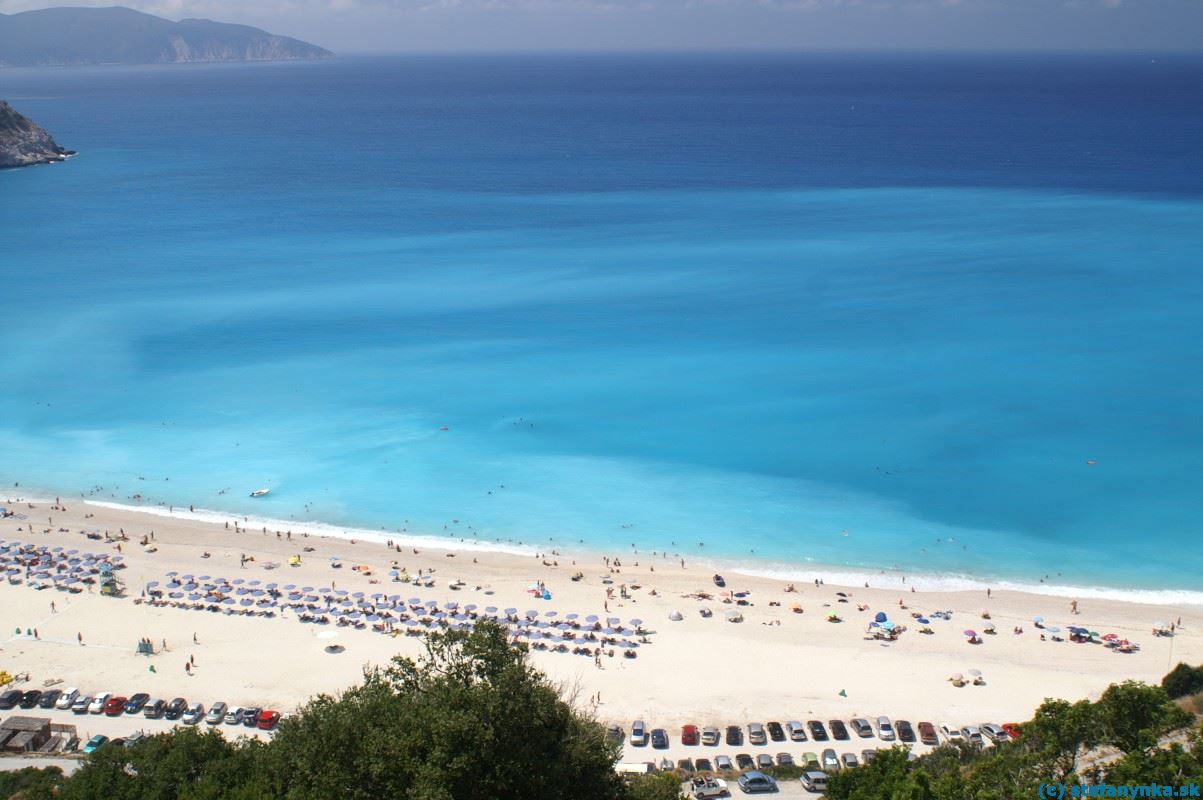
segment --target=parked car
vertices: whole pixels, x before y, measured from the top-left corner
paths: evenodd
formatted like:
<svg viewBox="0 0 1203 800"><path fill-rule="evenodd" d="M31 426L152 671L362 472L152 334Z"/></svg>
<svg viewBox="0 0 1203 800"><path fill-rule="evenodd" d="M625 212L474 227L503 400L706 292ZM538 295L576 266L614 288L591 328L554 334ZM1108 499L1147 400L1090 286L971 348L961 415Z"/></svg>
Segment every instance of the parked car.
<svg viewBox="0 0 1203 800"><path fill-rule="evenodd" d="M256 707L246 708L244 712L243 723L244 727L255 728L257 725L258 718L263 709Z"/></svg>
<svg viewBox="0 0 1203 800"><path fill-rule="evenodd" d="M280 713L273 710L263 710L258 715L256 726L259 730L269 731L274 729L277 725L280 719Z"/></svg>
<svg viewBox="0 0 1203 800"><path fill-rule="evenodd" d="M976 726L966 726L961 729L962 736L971 743L979 747L984 746L985 742L980 729Z"/></svg>
<svg viewBox="0 0 1203 800"><path fill-rule="evenodd" d="M773 756L767 753L761 753L756 756L756 764L757 768L762 770L766 769L770 769L774 767L774 761Z"/></svg>
<svg viewBox="0 0 1203 800"><path fill-rule="evenodd" d="M906 743L914 743L916 739L915 731L911 723L905 720L900 720L895 723L895 727L897 734L899 740Z"/></svg>
<svg viewBox="0 0 1203 800"><path fill-rule="evenodd" d="M137 731L124 739L123 746L127 748L132 748L147 738L146 734L142 731Z"/></svg>
<svg viewBox="0 0 1203 800"><path fill-rule="evenodd" d="M767 739L764 727L761 723L749 723L747 727L748 729L748 743L754 745L762 745L766 743Z"/></svg>
<svg viewBox="0 0 1203 800"><path fill-rule="evenodd" d="M751 771L739 776L737 783L742 791L747 794L760 793L776 793L778 790L775 780L771 777L759 771Z"/></svg>
<svg viewBox="0 0 1203 800"><path fill-rule="evenodd" d="M0 710L10 710L16 707L20 700L23 693L19 690L9 690L0 695Z"/></svg>
<svg viewBox="0 0 1203 800"><path fill-rule="evenodd" d="M695 779L691 783L689 790L691 796L697 800L708 800L728 796L729 792L727 781L717 778L706 778L704 779Z"/></svg>
<svg viewBox="0 0 1203 800"><path fill-rule="evenodd" d="M703 757L695 759L695 765L696 771L700 773L705 772L713 772L714 768L711 762L708 758Z"/></svg>
<svg viewBox="0 0 1203 800"><path fill-rule="evenodd" d="M51 709L55 707L58 700L62 693L62 690L52 689L43 693L38 702L39 708L46 709Z"/></svg>
<svg viewBox="0 0 1203 800"><path fill-rule="evenodd" d="M918 729L920 741L926 745L937 745L939 741L935 727L931 722L921 721L918 725Z"/></svg>
<svg viewBox="0 0 1203 800"><path fill-rule="evenodd" d="M713 726L707 726L702 730L701 737L701 743L705 746L717 746L721 740L721 736L719 730Z"/></svg>
<svg viewBox="0 0 1203 800"><path fill-rule="evenodd" d="M947 724L941 726L940 730L946 741L950 743L956 743L962 741L964 737L959 729Z"/></svg>
<svg viewBox="0 0 1203 800"><path fill-rule="evenodd" d="M620 744L624 741L625 734L621 726L612 724L607 727L606 736L609 741ZM241 709L244 719L248 709Z"/></svg>
<svg viewBox="0 0 1203 800"><path fill-rule="evenodd" d="M684 758L677 761L676 769L681 772L685 776L690 776L694 771L694 765L692 760L688 758Z"/></svg>
<svg viewBox="0 0 1203 800"><path fill-rule="evenodd" d="M88 707L88 713L93 714L101 714L105 707L107 701L112 696L110 692L104 692L95 696Z"/></svg>
<svg viewBox="0 0 1203 800"><path fill-rule="evenodd" d="M862 763L867 764L876 756L878 751L875 749L869 748L871 749L865 749L861 751L861 757Z"/></svg>
<svg viewBox="0 0 1203 800"><path fill-rule="evenodd" d="M735 758L737 768L741 770L749 770L755 768L755 762L751 755L744 753L738 753Z"/></svg>
<svg viewBox="0 0 1203 800"><path fill-rule="evenodd" d="M850 721L853 731L861 738L871 738L874 734L872 727L866 718L855 718Z"/></svg>
<svg viewBox="0 0 1203 800"><path fill-rule="evenodd" d="M198 702L189 707L183 714L181 718L182 722L187 725L196 725L204 718L205 710L204 705Z"/></svg>
<svg viewBox="0 0 1203 800"><path fill-rule="evenodd" d="M1019 739L1021 735L1021 730L1018 723L1005 723L1001 726L1011 740L1015 740Z"/></svg>
<svg viewBox="0 0 1203 800"><path fill-rule="evenodd" d="M1002 726L995 723L985 723L980 727L983 734L995 742L1002 742L1009 738L1007 733Z"/></svg>
<svg viewBox="0 0 1203 800"><path fill-rule="evenodd" d="M86 743L83 749L83 754L90 754L94 752L109 741L109 737L102 735L95 735Z"/></svg>
<svg viewBox="0 0 1203 800"><path fill-rule="evenodd" d="M720 755L715 758L715 769L718 771L731 771L734 769L734 765L729 757L725 755Z"/></svg>
<svg viewBox="0 0 1203 800"><path fill-rule="evenodd" d="M103 707L103 711L104 715L112 717L121 716L124 712L128 698L119 695L109 697L106 701Z"/></svg>
<svg viewBox="0 0 1203 800"><path fill-rule="evenodd" d="M144 706L143 711L144 717L148 719L158 719L164 716L166 708L166 702L161 699L152 699Z"/></svg>
<svg viewBox="0 0 1203 800"><path fill-rule="evenodd" d="M786 723L786 728L791 741L807 741L807 736L805 726L799 721L791 721Z"/></svg>
<svg viewBox="0 0 1203 800"><path fill-rule="evenodd" d="M824 771L831 771L839 768L840 762L835 750L830 748L823 750L821 764Z"/></svg>
<svg viewBox="0 0 1203 800"><path fill-rule="evenodd" d="M681 740L681 745L694 746L698 745L700 738L698 728L694 725L686 725L682 727Z"/></svg>
<svg viewBox="0 0 1203 800"><path fill-rule="evenodd" d="M226 713L224 719L224 723L230 725L241 725L245 711L243 707L239 706L229 709Z"/></svg>
<svg viewBox="0 0 1203 800"><path fill-rule="evenodd" d="M778 742L785 741L786 737L783 727L779 722L771 721L766 724L766 729L771 741Z"/></svg>
<svg viewBox="0 0 1203 800"><path fill-rule="evenodd" d="M808 769L813 769L817 770L821 767L821 763L819 757L816 753L808 751L802 754L802 764Z"/></svg>
<svg viewBox="0 0 1203 800"><path fill-rule="evenodd" d="M653 729L651 733L651 746L655 749L667 749L669 745L668 735L664 729Z"/></svg>
<svg viewBox="0 0 1203 800"><path fill-rule="evenodd" d="M186 699L181 697L176 697L169 702L165 709L164 715L167 720L176 720L181 718L188 708L188 704Z"/></svg>
<svg viewBox="0 0 1203 800"><path fill-rule="evenodd" d="M855 754L850 752L846 752L841 755L842 766L846 769L853 769L859 766L858 760Z"/></svg>
<svg viewBox="0 0 1203 800"><path fill-rule="evenodd" d="M220 724L224 722L228 706L224 701L218 701L210 706L205 718L206 723L210 725Z"/></svg>
<svg viewBox="0 0 1203 800"><path fill-rule="evenodd" d="M794 761L791 755L785 752L779 752L776 757L778 766L783 767L792 766L794 765Z"/></svg>
<svg viewBox="0 0 1203 800"><path fill-rule="evenodd" d="M32 709L36 707L42 695L41 690L26 690L21 696L19 706L23 709Z"/></svg>
<svg viewBox="0 0 1203 800"><path fill-rule="evenodd" d="M730 746L739 746L743 744L743 736L742 729L736 725L731 725L726 728L726 744Z"/></svg>
<svg viewBox="0 0 1203 800"><path fill-rule="evenodd" d="M832 736L835 740L845 741L850 738L846 725L842 720L835 719L828 721Z"/></svg>
<svg viewBox="0 0 1203 800"><path fill-rule="evenodd" d="M827 776L824 772L817 770L809 770L800 775L800 782L805 790L812 793L820 793L825 792L828 787Z"/></svg>
<svg viewBox="0 0 1203 800"><path fill-rule="evenodd" d="M896 737L894 729L888 717L882 716L877 718L877 728L878 738L884 741L894 741Z"/></svg>
<svg viewBox="0 0 1203 800"><path fill-rule="evenodd" d="M815 741L827 741L829 738L828 734L822 723L816 720L811 720L807 722L811 737Z"/></svg>
<svg viewBox="0 0 1203 800"><path fill-rule="evenodd" d="M92 703L93 699L90 695L80 694L72 704L71 711L76 714L87 714Z"/></svg>
<svg viewBox="0 0 1203 800"><path fill-rule="evenodd" d="M150 698L147 693L140 692L131 696L125 704L124 708L124 712L128 714L136 714L143 708Z"/></svg>
<svg viewBox="0 0 1203 800"><path fill-rule="evenodd" d="M643 720L635 720L632 725L630 737L630 744L641 747L647 745L648 741L647 729Z"/></svg>
<svg viewBox="0 0 1203 800"><path fill-rule="evenodd" d="M60 710L69 710L73 707L75 700L79 697L79 692L74 686L63 691L55 703L55 707Z"/></svg>

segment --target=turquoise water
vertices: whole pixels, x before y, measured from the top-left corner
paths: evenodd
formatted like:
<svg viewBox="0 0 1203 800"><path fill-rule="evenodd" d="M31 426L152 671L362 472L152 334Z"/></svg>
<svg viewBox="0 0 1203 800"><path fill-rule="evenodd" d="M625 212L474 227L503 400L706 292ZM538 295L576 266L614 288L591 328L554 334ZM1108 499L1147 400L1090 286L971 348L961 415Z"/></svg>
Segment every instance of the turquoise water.
<svg viewBox="0 0 1203 800"><path fill-rule="evenodd" d="M66 164L0 174L3 388L0 394L0 480L50 492L182 504L289 519L510 541L707 554L787 572L805 562L1082 586L1203 590L1203 549L1195 545L1203 513L1203 291L1203 61L1178 59L769 57L352 58L324 64L2 71L0 93L82 154Z"/></svg>

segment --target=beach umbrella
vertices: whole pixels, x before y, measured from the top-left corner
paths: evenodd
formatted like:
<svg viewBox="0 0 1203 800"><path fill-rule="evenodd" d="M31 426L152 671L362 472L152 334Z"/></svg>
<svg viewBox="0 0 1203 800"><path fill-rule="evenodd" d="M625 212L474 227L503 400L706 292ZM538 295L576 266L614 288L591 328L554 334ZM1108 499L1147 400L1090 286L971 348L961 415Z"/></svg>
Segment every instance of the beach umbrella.
<svg viewBox="0 0 1203 800"><path fill-rule="evenodd" d="M257 589L250 592L253 597L261 597L266 594L263 590Z"/></svg>
<svg viewBox="0 0 1203 800"><path fill-rule="evenodd" d="M1043 623L1045 619L1041 616L1037 616L1033 618L1033 623L1038 624Z"/></svg>
<svg viewBox="0 0 1203 800"><path fill-rule="evenodd" d="M235 579L234 578L231 582L232 584L239 585L245 583L245 579L239 578Z"/></svg>
<svg viewBox="0 0 1203 800"><path fill-rule="evenodd" d="M883 622L887 620L887 615L883 612L877 612L875 616L874 621L879 623Z"/></svg>
<svg viewBox="0 0 1203 800"><path fill-rule="evenodd" d="M511 607L504 609L504 612L507 616L516 614L518 609Z"/></svg>
<svg viewBox="0 0 1203 800"><path fill-rule="evenodd" d="M1101 635L1096 631L1089 631L1087 635L1093 638L1097 638Z"/></svg>
<svg viewBox="0 0 1203 800"><path fill-rule="evenodd" d="M962 681L963 677L962 673L955 673L950 676L949 680L954 681Z"/></svg>
<svg viewBox="0 0 1203 800"><path fill-rule="evenodd" d="M348 590L337 590L335 593L340 596L346 596L349 594Z"/></svg>
<svg viewBox="0 0 1203 800"><path fill-rule="evenodd" d="M471 603L464 606L464 611L470 612L475 610L479 607L475 604L471 604Z"/></svg>
<svg viewBox="0 0 1203 800"><path fill-rule="evenodd" d="M178 599L184 597L184 594L181 592L170 592L169 597L173 599Z"/></svg>
<svg viewBox="0 0 1203 800"><path fill-rule="evenodd" d="M537 617L539 613L537 610L528 610L524 615L529 618Z"/></svg>
<svg viewBox="0 0 1203 800"><path fill-rule="evenodd" d="M963 634L968 637L974 637L978 634L973 630L968 630L968 629L964 631L963 630Z"/></svg>
<svg viewBox="0 0 1203 800"><path fill-rule="evenodd" d="M355 598L362 598L366 595L362 592L356 592L351 595L351 596Z"/></svg>
<svg viewBox="0 0 1203 800"><path fill-rule="evenodd" d="M920 623L925 625L930 624L930 621L925 617L918 617L916 621Z"/></svg>
<svg viewBox="0 0 1203 800"><path fill-rule="evenodd" d="M443 610L454 610L458 608L458 604L454 602L449 602L443 605Z"/></svg>
<svg viewBox="0 0 1203 800"><path fill-rule="evenodd" d="M421 603L420 598L412 597L406 602L410 605L420 605Z"/></svg>
<svg viewBox="0 0 1203 800"><path fill-rule="evenodd" d="M630 624L637 627L643 624L643 620L637 618L630 620Z"/></svg>
<svg viewBox="0 0 1203 800"><path fill-rule="evenodd" d="M269 590L273 590L277 588L279 584L272 582L274 583L268 583L265 588Z"/></svg>
<svg viewBox="0 0 1203 800"><path fill-rule="evenodd" d="M293 602L301 601L302 597L302 594L293 593L288 595L288 599Z"/></svg>
<svg viewBox="0 0 1203 800"><path fill-rule="evenodd" d="M181 584L178 582L173 580L167 584L167 588L176 589L180 588Z"/></svg>
<svg viewBox="0 0 1203 800"><path fill-rule="evenodd" d="M615 626L620 624L621 620L616 617L608 617L607 620L607 624L611 626Z"/></svg>
<svg viewBox="0 0 1203 800"><path fill-rule="evenodd" d="M425 605L429 608L437 608L438 604L437 601L432 599L426 602Z"/></svg>
<svg viewBox="0 0 1203 800"><path fill-rule="evenodd" d="M1051 633L1059 633L1061 629L1056 626L1047 626L1045 629Z"/></svg>
<svg viewBox="0 0 1203 800"><path fill-rule="evenodd" d="M286 584L283 588L283 589L288 590L293 590L297 588L295 584Z"/></svg>
<svg viewBox="0 0 1203 800"><path fill-rule="evenodd" d="M195 593L193 594L188 595L188 599L191 601L196 601L201 599L201 595Z"/></svg>
<svg viewBox="0 0 1203 800"><path fill-rule="evenodd" d="M893 622L888 620L880 624L883 630L893 630L897 625Z"/></svg>
<svg viewBox="0 0 1203 800"><path fill-rule="evenodd" d="M197 578L197 580L201 581L205 581L210 580L211 576L207 575L202 575Z"/></svg>
<svg viewBox="0 0 1203 800"><path fill-rule="evenodd" d="M313 591L314 591L314 587L310 586L304 586L301 590L302 592L309 593Z"/></svg>
<svg viewBox="0 0 1203 800"><path fill-rule="evenodd" d="M486 613L491 614L495 614L499 609L495 606L489 606L484 609Z"/></svg>
<svg viewBox="0 0 1203 800"><path fill-rule="evenodd" d="M236 601L232 598L227 597L220 602L226 605L233 605Z"/></svg>
<svg viewBox="0 0 1203 800"><path fill-rule="evenodd" d="M146 584L148 588L152 588L158 586L159 586L159 581L150 581Z"/></svg>
<svg viewBox="0 0 1203 800"><path fill-rule="evenodd" d="M380 616L375 614L370 614L365 618L369 622L376 622L380 620Z"/></svg>
<svg viewBox="0 0 1203 800"><path fill-rule="evenodd" d="M240 601L240 605L245 607L253 605L254 601L249 598L245 598Z"/></svg>
<svg viewBox="0 0 1203 800"><path fill-rule="evenodd" d="M332 588L328 587L322 587L319 591L322 595L329 594L332 590Z"/></svg>
<svg viewBox="0 0 1203 800"><path fill-rule="evenodd" d="M549 617L554 617L558 616L558 612L554 610L552 610L544 612L544 616Z"/></svg>
<svg viewBox="0 0 1203 800"><path fill-rule="evenodd" d="M976 677L980 677L982 674L982 670L974 668L967 671L969 675Z"/></svg>

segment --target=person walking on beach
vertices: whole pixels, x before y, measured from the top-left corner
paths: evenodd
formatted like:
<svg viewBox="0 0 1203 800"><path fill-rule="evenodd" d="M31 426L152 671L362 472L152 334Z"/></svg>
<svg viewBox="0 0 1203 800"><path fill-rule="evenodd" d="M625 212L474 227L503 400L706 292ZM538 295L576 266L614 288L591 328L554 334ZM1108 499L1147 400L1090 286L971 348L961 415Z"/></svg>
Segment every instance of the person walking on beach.
<svg viewBox="0 0 1203 800"><path fill-rule="evenodd" d="M50 601L50 609L52 613L56 613L56 606L54 601Z"/></svg>
<svg viewBox="0 0 1203 800"><path fill-rule="evenodd" d="M82 632L78 633L77 634L77 638L78 642L82 647L83 643L82 636Z"/></svg>

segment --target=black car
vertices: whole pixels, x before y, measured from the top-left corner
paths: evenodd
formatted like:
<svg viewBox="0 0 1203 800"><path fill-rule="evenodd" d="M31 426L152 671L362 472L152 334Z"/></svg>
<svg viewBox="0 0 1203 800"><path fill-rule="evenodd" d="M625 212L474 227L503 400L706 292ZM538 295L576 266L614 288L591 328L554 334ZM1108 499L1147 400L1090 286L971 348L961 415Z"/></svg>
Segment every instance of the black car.
<svg viewBox="0 0 1203 800"><path fill-rule="evenodd" d="M755 768L755 761L749 754L741 753L735 756L737 768L741 770L750 770Z"/></svg>
<svg viewBox="0 0 1203 800"><path fill-rule="evenodd" d="M62 694L61 690L54 689L44 692L38 704L41 709L52 709Z"/></svg>
<svg viewBox="0 0 1203 800"><path fill-rule="evenodd" d="M812 740L817 741L827 741L829 738L828 734L822 723L816 720L811 720L807 723L810 731Z"/></svg>
<svg viewBox="0 0 1203 800"><path fill-rule="evenodd" d="M707 758L699 758L695 760L695 768L697 772L713 772L713 767L711 761Z"/></svg>
<svg viewBox="0 0 1203 800"><path fill-rule="evenodd" d="M667 733L664 729L654 729L651 733L651 744L654 749L666 749L669 745Z"/></svg>
<svg viewBox="0 0 1203 800"><path fill-rule="evenodd" d="M726 744L730 746L738 746L743 744L743 733L741 727L733 725L726 728Z"/></svg>
<svg viewBox="0 0 1203 800"><path fill-rule="evenodd" d="M9 710L14 708L18 703L22 696L22 692L18 690L10 690L0 695L0 710Z"/></svg>
<svg viewBox="0 0 1203 800"><path fill-rule="evenodd" d="M912 743L916 741L916 735L914 729L909 721L901 720L895 721L895 728L899 740L908 743Z"/></svg>
<svg viewBox="0 0 1203 800"><path fill-rule="evenodd" d="M785 731L779 722L771 721L766 724L766 728L770 739L775 742L785 741L786 737Z"/></svg>
<svg viewBox="0 0 1203 800"><path fill-rule="evenodd" d="M145 718L152 719L157 719L162 717L166 710L167 705L162 699L157 699L152 702L146 704L143 711Z"/></svg>
<svg viewBox="0 0 1203 800"><path fill-rule="evenodd" d="M188 708L188 703L186 698L178 697L171 700L167 705L164 715L167 720L178 720Z"/></svg>
<svg viewBox="0 0 1203 800"><path fill-rule="evenodd" d="M244 709L243 724L245 727L256 728L257 719L262 710L261 708L255 707Z"/></svg>
<svg viewBox="0 0 1203 800"><path fill-rule="evenodd" d="M29 690L22 694L19 704L22 709L32 709L36 706L42 695L41 690Z"/></svg>
<svg viewBox="0 0 1203 800"><path fill-rule="evenodd" d="M845 724L842 720L835 719L829 721L832 737L837 740L844 741L849 740L850 736L847 728Z"/></svg>
<svg viewBox="0 0 1203 800"><path fill-rule="evenodd" d="M124 707L125 714L137 714L150 699L149 694L140 692L133 695L128 699Z"/></svg>

